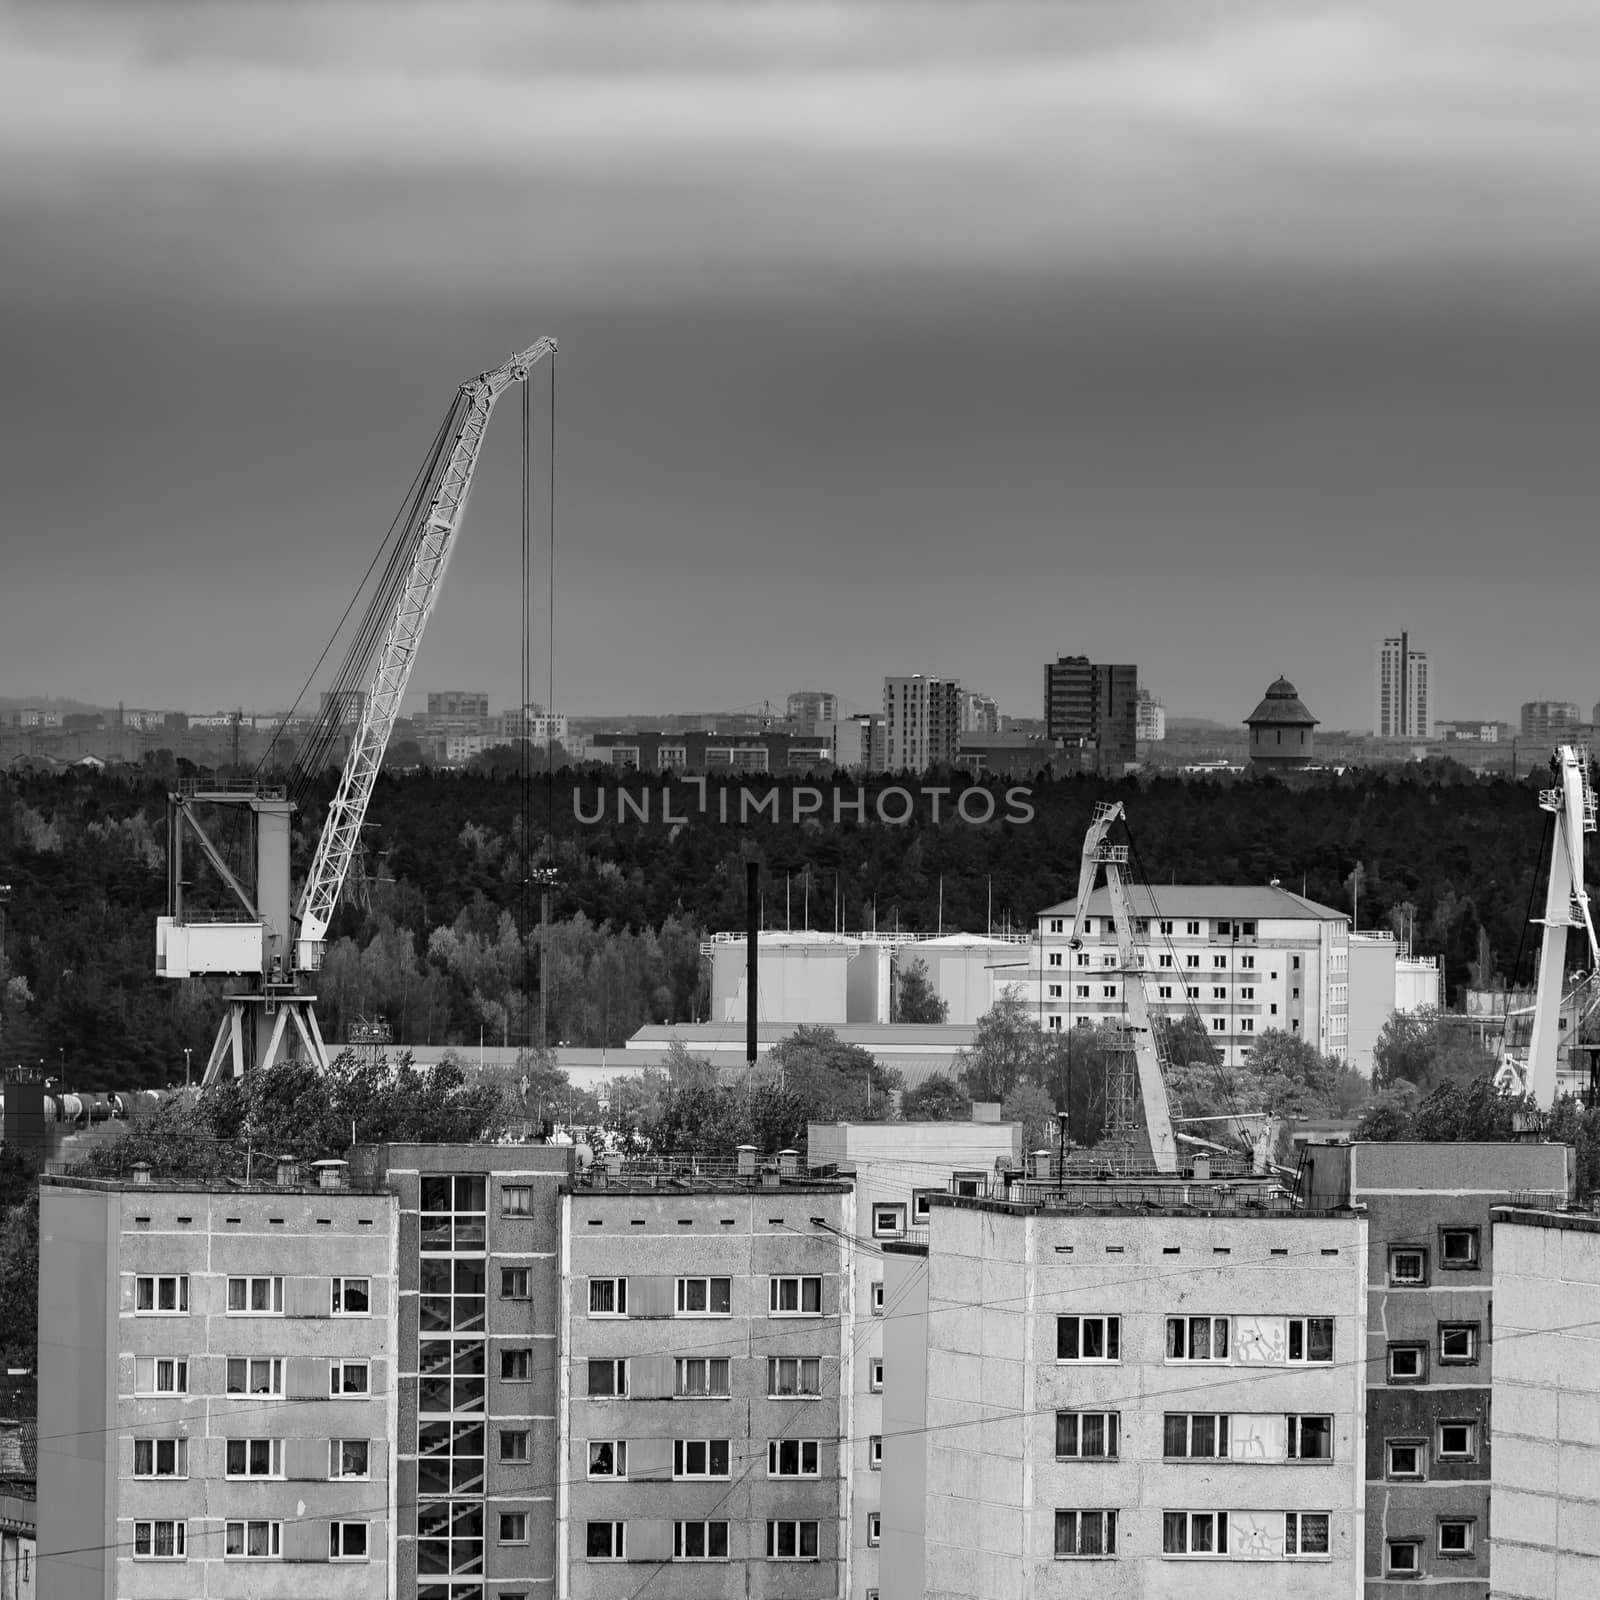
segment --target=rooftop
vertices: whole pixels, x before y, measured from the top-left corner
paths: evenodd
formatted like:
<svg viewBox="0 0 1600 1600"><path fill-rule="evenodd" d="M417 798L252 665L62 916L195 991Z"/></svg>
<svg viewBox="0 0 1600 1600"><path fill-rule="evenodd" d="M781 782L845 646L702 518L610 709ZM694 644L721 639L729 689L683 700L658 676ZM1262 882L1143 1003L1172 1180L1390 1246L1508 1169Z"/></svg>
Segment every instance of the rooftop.
<svg viewBox="0 0 1600 1600"><path fill-rule="evenodd" d="M1231 1178L1226 1181L1173 1178L1162 1181L1149 1180L1053 1181L1027 1179L1006 1184L985 1195L936 1194L929 1197L932 1206L983 1210L1006 1215L1221 1217L1248 1219L1326 1218L1332 1216L1355 1216L1362 1208L1343 1204L1316 1206L1301 1203L1277 1178Z"/></svg>
<svg viewBox="0 0 1600 1600"><path fill-rule="evenodd" d="M975 1040L976 1027L970 1024L852 1024L818 1025L837 1036L841 1043L859 1045L870 1050L895 1049L922 1053L969 1048ZM742 1049L747 1039L744 1022L727 1022L646 1024L627 1040L627 1050L653 1047L657 1041L678 1039L688 1048ZM757 1024L757 1043L763 1050L792 1036L802 1024L762 1022Z"/></svg>
<svg viewBox="0 0 1600 1600"><path fill-rule="evenodd" d="M778 1190L794 1193L849 1194L855 1186L850 1179L837 1176L829 1169L814 1172L800 1165L796 1151L784 1151L776 1157L718 1158L630 1158L603 1156L562 1184L563 1192L573 1194L681 1196L695 1194L728 1194Z"/></svg>
<svg viewBox="0 0 1600 1600"><path fill-rule="evenodd" d="M1250 726L1261 724L1270 725L1276 724L1302 726L1314 726L1319 723L1299 698L1293 683L1281 676L1269 686L1264 698L1245 721Z"/></svg>
<svg viewBox="0 0 1600 1600"><path fill-rule="evenodd" d="M1228 885L1167 885L1154 889L1141 885L1130 885L1125 892L1133 915L1167 919L1187 917L1280 920L1348 921L1348 913L1314 902L1279 885L1252 886ZM1092 915L1111 915L1110 894L1102 886L1091 894L1087 910ZM1074 899L1049 907L1039 913L1039 917L1070 917L1076 914L1078 902Z"/></svg>

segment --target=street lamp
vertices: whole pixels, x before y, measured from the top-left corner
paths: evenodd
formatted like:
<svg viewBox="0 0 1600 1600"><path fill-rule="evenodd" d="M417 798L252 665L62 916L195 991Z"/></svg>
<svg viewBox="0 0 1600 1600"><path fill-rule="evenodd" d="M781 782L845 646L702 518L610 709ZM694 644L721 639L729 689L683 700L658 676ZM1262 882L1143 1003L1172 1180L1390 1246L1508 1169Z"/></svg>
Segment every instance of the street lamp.
<svg viewBox="0 0 1600 1600"><path fill-rule="evenodd" d="M185 1059L185 1084L186 1094L190 1089L190 1070L192 1051L192 1047L184 1047L183 1052Z"/></svg>
<svg viewBox="0 0 1600 1600"><path fill-rule="evenodd" d="M1059 1133L1058 1190L1063 1186L1066 1173L1066 1162L1068 1143L1069 1115L1068 1111L1058 1111L1056 1115Z"/></svg>

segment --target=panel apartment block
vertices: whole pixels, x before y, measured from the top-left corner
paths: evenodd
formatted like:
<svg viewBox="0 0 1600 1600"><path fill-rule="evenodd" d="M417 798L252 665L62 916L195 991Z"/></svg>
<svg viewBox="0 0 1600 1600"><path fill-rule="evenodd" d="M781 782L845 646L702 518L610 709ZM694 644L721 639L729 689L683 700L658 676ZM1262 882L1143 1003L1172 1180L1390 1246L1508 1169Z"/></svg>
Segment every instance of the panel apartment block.
<svg viewBox="0 0 1600 1600"><path fill-rule="evenodd" d="M78 1600L169 1600L237 1593L265 1600L381 1600L394 1592L395 1289L396 1205L388 1193L301 1187L287 1170L284 1185L228 1191L46 1178L41 1191L40 1374L40 1594Z"/></svg>
<svg viewBox="0 0 1600 1600"><path fill-rule="evenodd" d="M820 1599L847 1594L850 1553L848 1474L854 1351L848 1250L854 1230L854 1194L848 1183L777 1174L717 1177L600 1168L579 1178L563 1196L562 1500L558 1526L558 1594L578 1600L625 1600L645 1590L652 1600Z"/></svg>
<svg viewBox="0 0 1600 1600"><path fill-rule="evenodd" d="M1075 1186L1057 1200L1020 1185L1034 1200L934 1198L927 1261L925 1594L929 1600L1025 1600L1036 1595L1161 1600L1350 1597L1360 1594L1364 1457L1363 1308L1367 1223L1356 1213L1312 1215L1249 1205L1237 1188L1180 1183L1131 1195L1125 1207ZM904 1580L919 1564L913 1551L905 1566L885 1564L882 1600L913 1600ZM885 1391L897 1416L906 1409L888 1372Z"/></svg>
<svg viewBox="0 0 1600 1600"><path fill-rule="evenodd" d="M514 1144L381 1145L356 1152L356 1168L392 1187L398 1199L398 1315L397 1591L402 1600L530 1600L555 1589L556 1374L560 1289L557 1254L559 1190L573 1156L571 1147Z"/></svg>
<svg viewBox="0 0 1600 1600"><path fill-rule="evenodd" d="M1558 1203L1568 1192L1571 1150L1556 1143L1394 1143L1311 1147L1302 1174L1312 1204L1347 1201L1363 1208L1368 1218L1365 1592L1369 1600L1397 1600L1424 1583L1431 1600L1488 1600L1490 1573L1492 1479L1498 1446L1491 1406L1495 1360L1496 1267L1490 1209L1521 1193L1542 1192Z"/></svg>

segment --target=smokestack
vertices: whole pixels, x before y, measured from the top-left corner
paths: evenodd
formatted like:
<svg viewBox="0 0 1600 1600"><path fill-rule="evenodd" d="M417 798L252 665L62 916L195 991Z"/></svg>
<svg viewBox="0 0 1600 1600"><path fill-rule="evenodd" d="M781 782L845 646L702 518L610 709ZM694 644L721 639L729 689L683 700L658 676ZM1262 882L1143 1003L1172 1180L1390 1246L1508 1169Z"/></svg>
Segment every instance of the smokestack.
<svg viewBox="0 0 1600 1600"><path fill-rule="evenodd" d="M749 861L746 868L747 896L747 995L746 1040L747 1068L753 1069L757 1061L758 947L759 867L755 861Z"/></svg>

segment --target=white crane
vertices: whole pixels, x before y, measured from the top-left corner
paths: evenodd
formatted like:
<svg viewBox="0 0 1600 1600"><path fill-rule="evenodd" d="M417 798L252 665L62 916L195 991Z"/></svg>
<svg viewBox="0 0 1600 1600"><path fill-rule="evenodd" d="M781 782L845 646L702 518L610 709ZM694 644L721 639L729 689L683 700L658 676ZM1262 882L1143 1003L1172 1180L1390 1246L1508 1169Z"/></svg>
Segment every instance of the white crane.
<svg viewBox="0 0 1600 1600"><path fill-rule="evenodd" d="M301 992L296 976L321 967L324 940L354 853L386 748L462 521L490 416L502 392L526 381L533 366L558 349L548 336L462 386L429 460L398 550L407 560L375 656L342 772L294 918L290 918L289 821L293 806L281 789L215 790L173 795L169 835L169 915L158 920L157 969L165 977L226 973L250 978L246 991L228 996L229 1004L204 1079L213 1082L230 1062L233 1076L275 1062L291 1024L308 1058L325 1068L329 1061L314 1015L314 996ZM203 827L195 808L210 805L248 806L255 840L254 892L238 881ZM244 914L226 919L184 910L182 844L186 828L193 834Z"/></svg>
<svg viewBox="0 0 1600 1600"><path fill-rule="evenodd" d="M1531 1040L1525 1058L1512 1048L1509 1016L1496 1082L1506 1089L1531 1095L1539 1110L1551 1109L1558 1093L1557 1063L1568 930L1583 929L1588 941L1588 969L1591 980L1600 970L1600 951L1584 885L1584 839L1596 830L1596 798L1590 780L1587 753L1570 746L1560 746L1552 764L1558 783L1540 794L1539 805L1555 816L1544 916L1535 920L1544 928L1533 1007Z"/></svg>

